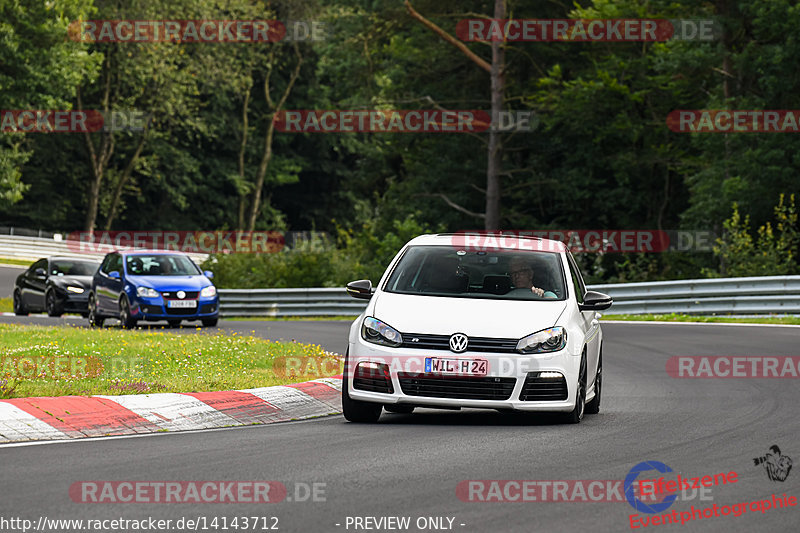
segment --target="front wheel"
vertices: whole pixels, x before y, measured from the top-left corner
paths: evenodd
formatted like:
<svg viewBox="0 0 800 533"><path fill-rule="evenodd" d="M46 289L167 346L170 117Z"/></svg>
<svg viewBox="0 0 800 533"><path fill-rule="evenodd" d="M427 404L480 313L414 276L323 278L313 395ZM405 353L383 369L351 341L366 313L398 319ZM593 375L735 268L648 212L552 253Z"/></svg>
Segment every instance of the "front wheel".
<svg viewBox="0 0 800 533"><path fill-rule="evenodd" d="M91 326L94 327L102 327L104 323L105 318L98 314L96 298L93 294L90 294L88 304L88 315L87 317Z"/></svg>
<svg viewBox="0 0 800 533"><path fill-rule="evenodd" d="M598 366L595 381L595 395L592 401L587 404L585 410L586 414L599 414L600 408L602 385L602 348L601 348L598 362Z"/></svg>
<svg viewBox="0 0 800 533"><path fill-rule="evenodd" d="M130 307L129 303L126 297L123 296L119 302L119 319L121 324L124 329L131 329L135 327L137 321L131 316Z"/></svg>
<svg viewBox="0 0 800 533"><path fill-rule="evenodd" d="M576 403L574 409L564 417L564 422L572 424L578 424L583 418L585 411L586 385L586 357L582 355L576 394Z"/></svg>
<svg viewBox="0 0 800 533"><path fill-rule="evenodd" d="M15 291L13 295L13 310L15 315L20 316L26 316L29 314L22 301L21 295L19 291Z"/></svg>
<svg viewBox="0 0 800 533"><path fill-rule="evenodd" d="M217 316L216 318L202 319L202 325L205 327L213 327L217 326L218 320Z"/></svg>
<svg viewBox="0 0 800 533"><path fill-rule="evenodd" d="M348 386L348 361L346 353L345 362L345 371L342 384L342 401L343 415L348 421L356 423L374 423L378 421L382 412L382 405L380 404L360 401L351 399L349 395Z"/></svg>
<svg viewBox="0 0 800 533"><path fill-rule="evenodd" d="M63 310L57 301L55 291L51 289L47 291L45 298L45 305L48 316L53 317L59 317L63 315Z"/></svg>

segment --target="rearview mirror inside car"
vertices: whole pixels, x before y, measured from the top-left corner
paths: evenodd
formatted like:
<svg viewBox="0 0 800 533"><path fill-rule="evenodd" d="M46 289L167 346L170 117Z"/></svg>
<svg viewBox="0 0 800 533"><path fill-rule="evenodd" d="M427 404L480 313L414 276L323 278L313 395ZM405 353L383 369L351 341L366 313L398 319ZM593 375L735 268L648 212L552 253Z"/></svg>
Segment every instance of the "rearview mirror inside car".
<svg viewBox="0 0 800 533"><path fill-rule="evenodd" d="M591 310L596 311L608 309L612 305L613 301L611 297L602 293L594 291L587 291L584 295L584 302L578 305L581 311L587 311Z"/></svg>
<svg viewBox="0 0 800 533"><path fill-rule="evenodd" d="M346 287L347 293L353 298L369 300L372 295L372 285L370 280L359 280L348 283Z"/></svg>

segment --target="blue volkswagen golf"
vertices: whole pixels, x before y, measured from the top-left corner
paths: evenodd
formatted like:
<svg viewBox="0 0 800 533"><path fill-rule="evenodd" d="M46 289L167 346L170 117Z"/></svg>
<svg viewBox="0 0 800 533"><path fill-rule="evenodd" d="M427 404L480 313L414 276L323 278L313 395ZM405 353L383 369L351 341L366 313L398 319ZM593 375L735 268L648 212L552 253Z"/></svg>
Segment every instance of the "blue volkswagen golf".
<svg viewBox="0 0 800 533"><path fill-rule="evenodd" d="M218 323L219 303L216 289L210 280L214 276L210 271L201 272L189 256L179 252L134 250L113 252L106 255L99 269L93 278L88 300L90 325L100 327L107 318L118 318L124 328L134 328L138 321L166 321L173 327L178 327L183 320L195 321L200 320L205 327L213 327Z"/></svg>

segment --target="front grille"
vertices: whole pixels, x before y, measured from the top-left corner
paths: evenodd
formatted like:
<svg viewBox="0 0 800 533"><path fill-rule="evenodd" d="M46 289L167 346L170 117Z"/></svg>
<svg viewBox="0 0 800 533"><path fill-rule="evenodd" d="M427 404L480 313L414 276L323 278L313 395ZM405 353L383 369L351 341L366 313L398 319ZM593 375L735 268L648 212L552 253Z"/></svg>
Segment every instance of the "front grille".
<svg viewBox="0 0 800 533"><path fill-rule="evenodd" d="M146 314L163 314L163 309L161 306L153 305L144 305L140 306L142 312Z"/></svg>
<svg viewBox="0 0 800 533"><path fill-rule="evenodd" d="M486 400L507 400L511 395L516 382L516 378L510 377L503 378L497 377L464 377L460 376L446 377L429 377L425 374L401 372L398 376L403 394L411 396L420 396L440 398Z"/></svg>
<svg viewBox="0 0 800 533"><path fill-rule="evenodd" d="M164 298L168 300L177 300L181 299L185 300L190 299L197 299L199 296L199 291L184 291L186 295L182 298L178 298L177 293L179 291L167 291L161 293Z"/></svg>
<svg viewBox="0 0 800 533"><path fill-rule="evenodd" d="M166 314L171 315L193 315L197 313L197 307L187 308L175 308L165 307L166 311Z"/></svg>
<svg viewBox="0 0 800 533"><path fill-rule="evenodd" d="M371 392L386 393L390 394L394 392L388 373L388 366L383 364L377 365L381 368L375 368L369 367L359 364L356 369L354 376L353 388Z"/></svg>
<svg viewBox="0 0 800 533"><path fill-rule="evenodd" d="M201 314L205 314L212 313L216 311L216 304L203 304L200 308L200 312Z"/></svg>
<svg viewBox="0 0 800 533"><path fill-rule="evenodd" d="M403 342L401 347L408 348L414 348L432 350L450 350L449 341L450 335L439 335L408 333L402 333ZM509 353L515 353L518 339L473 337L469 337L467 350L478 352Z"/></svg>
<svg viewBox="0 0 800 533"><path fill-rule="evenodd" d="M567 399L568 395L567 384L563 375L559 378L543 378L539 377L540 372L532 372L527 374L520 396L520 401L562 401Z"/></svg>

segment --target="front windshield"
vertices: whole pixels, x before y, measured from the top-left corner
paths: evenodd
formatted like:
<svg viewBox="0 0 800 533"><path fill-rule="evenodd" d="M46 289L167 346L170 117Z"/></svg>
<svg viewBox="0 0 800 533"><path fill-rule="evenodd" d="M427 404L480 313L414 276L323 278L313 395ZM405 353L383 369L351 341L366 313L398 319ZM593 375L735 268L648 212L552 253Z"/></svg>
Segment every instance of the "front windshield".
<svg viewBox="0 0 800 533"><path fill-rule="evenodd" d="M535 300L564 300L566 294L563 272L559 254L550 252L518 251L467 251L447 246L412 246L406 251L386 283L385 290L393 293L464 297L490 299Z"/></svg>
<svg viewBox="0 0 800 533"><path fill-rule="evenodd" d="M51 262L50 274L56 276L93 276L99 267L99 262L76 260L56 260Z"/></svg>
<svg viewBox="0 0 800 533"><path fill-rule="evenodd" d="M134 255L126 257L126 268L128 273L133 275L154 276L176 276L199 275L200 271L189 258L179 255L161 254L153 255Z"/></svg>

